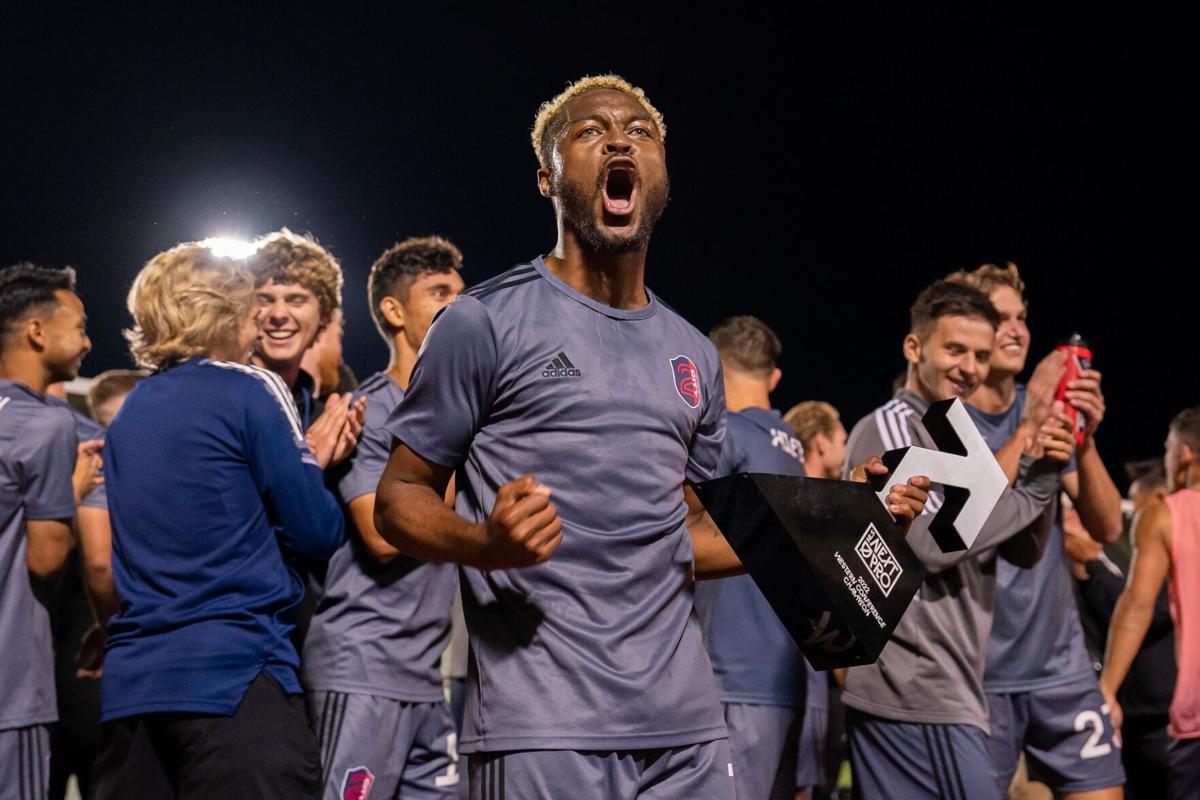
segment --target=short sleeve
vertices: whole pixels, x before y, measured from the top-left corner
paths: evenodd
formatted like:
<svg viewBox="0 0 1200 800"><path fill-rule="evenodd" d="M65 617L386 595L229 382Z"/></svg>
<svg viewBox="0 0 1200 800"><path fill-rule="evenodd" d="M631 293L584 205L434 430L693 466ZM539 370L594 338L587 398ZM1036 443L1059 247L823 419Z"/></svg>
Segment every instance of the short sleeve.
<svg viewBox="0 0 1200 800"><path fill-rule="evenodd" d="M699 483L712 478L717 474L726 436L726 413L723 374L719 360L713 358L713 364L707 370L710 374L703 377L705 385L705 402L700 422L692 438L686 470L686 479L692 483Z"/></svg>
<svg viewBox="0 0 1200 800"><path fill-rule="evenodd" d="M40 520L73 518L75 511L73 480L78 441L73 421L68 413L53 410L52 413L39 414L31 423L27 434L22 437L27 447L20 455L22 503L28 519Z"/></svg>
<svg viewBox="0 0 1200 800"><path fill-rule="evenodd" d="M100 484L91 490L84 498L81 502L80 506L104 510L108 509L106 492L106 488L104 484Z"/></svg>
<svg viewBox="0 0 1200 800"><path fill-rule="evenodd" d="M464 461L473 439L486 420L494 400L498 357L495 335L486 310L476 298L463 296L442 310L431 327L415 364L407 394L385 424L386 432L429 461L447 467L456 468Z"/></svg>
<svg viewBox="0 0 1200 800"><path fill-rule="evenodd" d="M348 462L348 468L337 478L337 490L340 498L345 505L357 498L375 492L389 457L392 436L385 428L387 418L386 414L382 414L377 418L373 419L371 400L368 398L368 419L357 447Z"/></svg>

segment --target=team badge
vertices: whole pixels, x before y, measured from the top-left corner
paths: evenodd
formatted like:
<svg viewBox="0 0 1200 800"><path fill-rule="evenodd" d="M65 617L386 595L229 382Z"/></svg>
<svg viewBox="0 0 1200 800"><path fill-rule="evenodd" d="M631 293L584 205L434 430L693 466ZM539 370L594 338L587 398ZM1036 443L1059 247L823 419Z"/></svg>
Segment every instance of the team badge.
<svg viewBox="0 0 1200 800"><path fill-rule="evenodd" d="M701 393L700 376L697 368L690 358L683 355L679 355L670 360L675 384L678 394L690 408L698 408L701 402Z"/></svg>
<svg viewBox="0 0 1200 800"><path fill-rule="evenodd" d="M373 773L363 765L347 770L341 788L341 800L367 800L375 779Z"/></svg>

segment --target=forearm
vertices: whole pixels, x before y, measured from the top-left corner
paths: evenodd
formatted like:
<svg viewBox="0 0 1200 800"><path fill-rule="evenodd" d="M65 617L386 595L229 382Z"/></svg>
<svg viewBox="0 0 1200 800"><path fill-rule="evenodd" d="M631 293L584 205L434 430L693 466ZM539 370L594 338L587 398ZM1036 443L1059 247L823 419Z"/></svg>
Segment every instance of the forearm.
<svg viewBox="0 0 1200 800"><path fill-rule="evenodd" d="M721 578L744 573L746 569L729 543L706 512L699 519L689 516L687 530L693 545L695 577L700 580Z"/></svg>
<svg viewBox="0 0 1200 800"><path fill-rule="evenodd" d="M469 522L446 505L440 495L429 485L385 479L376 495L374 511L374 528L382 539L401 553L413 558L437 563L450 562L485 569L491 569L484 525Z"/></svg>
<svg viewBox="0 0 1200 800"><path fill-rule="evenodd" d="M106 625L109 618L119 612L119 602L111 567L111 525L107 510L84 506L80 508L77 517L84 575L84 584L97 621L102 626Z"/></svg>
<svg viewBox="0 0 1200 800"><path fill-rule="evenodd" d="M1023 454L1027 440L1035 438L1037 434L1037 426L1033 421L1023 419L1014 433L1001 449L995 455L996 459L1004 473L1010 486L1016 482L1018 476L1021 458Z"/></svg>
<svg viewBox="0 0 1200 800"><path fill-rule="evenodd" d="M1123 530L1123 517L1121 509L1121 496L1102 461L1093 440L1089 439L1077 452L1078 470L1078 492L1075 504L1084 526L1095 540L1106 543L1116 542Z"/></svg>
<svg viewBox="0 0 1200 800"><path fill-rule="evenodd" d="M1024 532L1039 519L1058 487L1058 468L1044 459L1030 464L1017 487L1005 489L971 547L962 551L945 552L936 543L927 528L933 517L926 515L918 517L905 539L928 571L937 572L947 569L968 558L975 557L982 551L1000 544Z"/></svg>
<svg viewBox="0 0 1200 800"><path fill-rule="evenodd" d="M1103 671L1100 680L1101 688L1110 692L1115 692L1124 680L1148 630L1153 614L1153 604L1145 602L1126 592L1119 599L1110 624L1107 647Z"/></svg>

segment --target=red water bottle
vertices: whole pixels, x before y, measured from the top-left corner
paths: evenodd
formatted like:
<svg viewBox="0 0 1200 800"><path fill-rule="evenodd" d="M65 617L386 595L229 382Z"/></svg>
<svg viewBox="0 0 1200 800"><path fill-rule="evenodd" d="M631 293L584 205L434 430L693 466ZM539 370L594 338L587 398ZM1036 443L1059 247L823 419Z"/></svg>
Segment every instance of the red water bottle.
<svg viewBox="0 0 1200 800"><path fill-rule="evenodd" d="M1066 414L1070 419L1074 432L1077 446L1083 445L1085 421L1082 415L1066 400L1067 382L1080 378L1080 372L1091 368L1093 355L1087 343L1079 333L1073 333L1064 344L1060 344L1055 350L1066 352L1065 368L1055 393L1055 400L1063 401Z"/></svg>

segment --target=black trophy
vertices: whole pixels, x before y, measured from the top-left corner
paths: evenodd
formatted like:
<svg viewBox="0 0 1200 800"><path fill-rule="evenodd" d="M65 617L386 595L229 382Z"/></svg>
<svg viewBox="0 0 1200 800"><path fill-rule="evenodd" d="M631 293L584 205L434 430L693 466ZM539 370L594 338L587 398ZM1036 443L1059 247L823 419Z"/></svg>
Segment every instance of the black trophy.
<svg viewBox="0 0 1200 800"><path fill-rule="evenodd" d="M765 474L745 473L703 482L696 487L696 493L814 669L826 669L871 663L877 658L926 574L871 484Z"/></svg>
<svg viewBox="0 0 1200 800"><path fill-rule="evenodd" d="M915 446L887 452L881 458L891 473L868 483L744 473L704 482L695 487L699 498L811 665L818 670L875 662L927 573L883 504L887 487L924 474L943 491L946 500L928 523L931 535L944 551L967 549L973 543L1008 481L958 398L932 404L922 420L938 450Z"/></svg>

